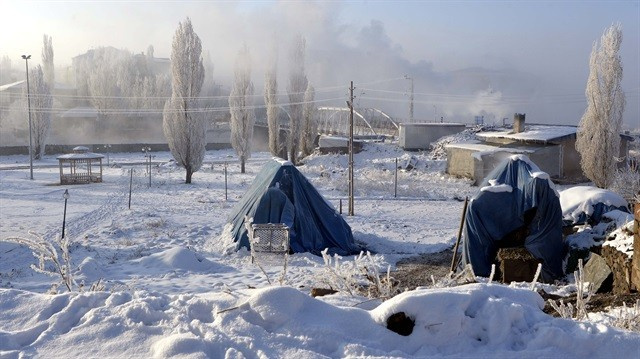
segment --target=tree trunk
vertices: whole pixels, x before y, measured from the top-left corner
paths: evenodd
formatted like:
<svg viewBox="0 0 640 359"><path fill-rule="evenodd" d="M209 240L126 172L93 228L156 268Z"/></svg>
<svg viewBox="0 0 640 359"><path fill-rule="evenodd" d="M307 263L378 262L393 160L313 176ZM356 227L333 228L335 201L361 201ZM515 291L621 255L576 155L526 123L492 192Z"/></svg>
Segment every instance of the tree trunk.
<svg viewBox="0 0 640 359"><path fill-rule="evenodd" d="M187 167L186 170L186 179L185 183L187 184L191 184L192 180L193 171L192 171L191 167Z"/></svg>
<svg viewBox="0 0 640 359"><path fill-rule="evenodd" d="M243 175L245 172L245 164L246 160L244 156L240 156L240 160L241 172Z"/></svg>

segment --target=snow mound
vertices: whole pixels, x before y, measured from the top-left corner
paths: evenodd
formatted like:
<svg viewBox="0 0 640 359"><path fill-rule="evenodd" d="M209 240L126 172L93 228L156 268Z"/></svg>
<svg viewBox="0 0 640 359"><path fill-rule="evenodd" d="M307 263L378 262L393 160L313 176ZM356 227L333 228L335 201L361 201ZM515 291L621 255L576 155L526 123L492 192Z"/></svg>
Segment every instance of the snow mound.
<svg viewBox="0 0 640 359"><path fill-rule="evenodd" d="M271 287L247 291L239 296L226 293L209 293L204 297L189 295L166 295L144 292L102 292L68 293L53 296L11 289L0 289L0 311L0 357L38 356L43 348L59 357L91 356L96 357L216 358L269 357L385 357L471 356L488 357L613 357L634 352L640 340L639 334L621 332L606 326L554 318L541 312L544 301L537 293L527 290L488 284L472 284L455 288L425 289L406 292L387 301L371 311L352 307L334 306L289 287ZM385 328L390 315L402 312L415 321L413 332L407 336L402 336Z"/></svg>
<svg viewBox="0 0 640 359"><path fill-rule="evenodd" d="M627 207L626 200L614 192L607 190L589 186L576 186L565 190L560 193L560 201L563 213L563 219L577 222L583 214L588 217L594 214L595 206L600 203L610 207Z"/></svg>
<svg viewBox="0 0 640 359"><path fill-rule="evenodd" d="M144 257L133 261L138 263L147 268L161 269L191 271L203 271L213 269L216 265L199 254L183 247L176 247Z"/></svg>
<svg viewBox="0 0 640 359"><path fill-rule="evenodd" d="M469 142L477 142L477 138L476 133L489 129L482 126L478 127L470 128L463 131L459 133L448 136L443 137L434 143L432 143L431 158L433 160L446 160L447 156L446 149L446 145L454 143Z"/></svg>

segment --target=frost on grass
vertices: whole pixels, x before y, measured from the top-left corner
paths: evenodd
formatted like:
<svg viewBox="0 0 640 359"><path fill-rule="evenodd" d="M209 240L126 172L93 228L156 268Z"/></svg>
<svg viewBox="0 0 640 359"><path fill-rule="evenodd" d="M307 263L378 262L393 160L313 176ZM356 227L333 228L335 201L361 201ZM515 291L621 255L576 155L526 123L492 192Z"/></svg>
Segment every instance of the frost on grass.
<svg viewBox="0 0 640 359"><path fill-rule="evenodd" d="M73 287L82 288L74 281L71 271L71 261L69 252L70 238L58 238L54 241L47 240L35 232L29 231L30 237L9 237L2 240L26 246L31 250L34 257L38 259L38 265L32 264L31 267L34 271L54 277L59 276L61 280L61 283L65 285L69 292L73 291ZM51 292L56 294L59 283L55 283L52 287ZM47 262L53 263L53 269L47 266Z"/></svg>
<svg viewBox="0 0 640 359"><path fill-rule="evenodd" d="M378 268L383 267L382 258L377 256L372 256L370 252L362 252L351 261L342 261L343 258L337 254L332 256L328 254L328 249L325 249L322 253L325 266L320 281L334 290L352 295L364 294L370 298L375 298L388 299L394 296L400 292L399 284L390 274L390 266L387 266L386 274L381 276Z"/></svg>

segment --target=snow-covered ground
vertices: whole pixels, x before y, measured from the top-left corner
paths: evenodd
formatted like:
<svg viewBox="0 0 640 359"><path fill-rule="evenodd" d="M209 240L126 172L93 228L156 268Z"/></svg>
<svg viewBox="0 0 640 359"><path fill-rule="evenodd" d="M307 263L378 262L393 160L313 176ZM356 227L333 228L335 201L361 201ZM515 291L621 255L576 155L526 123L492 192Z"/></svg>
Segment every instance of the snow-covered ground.
<svg viewBox="0 0 640 359"><path fill-rule="evenodd" d="M342 293L314 299L308 295L312 287L325 287L327 271L322 258L307 254L290 255L282 286L278 284L284 268L276 261L264 262L262 268L252 264L247 251L224 255L217 244L228 215L269 156L266 152L254 154L243 175L231 150L206 152L205 166L194 175L192 185L184 185L184 171L170 162L170 153L156 153L150 188L142 154L110 153L111 167L104 169L104 183L59 187L57 161L52 157L37 162L31 182L26 156L0 156L0 238L27 237L30 230L50 239L60 236L64 203L62 192L69 189L65 234L72 242L70 249L75 280L86 288L100 280L106 290L66 293L63 285L57 295L47 294L59 278L46 276L29 268L38 261L26 247L0 241L0 357L132 357L247 358L304 357L549 357L586 357L634 357L640 350L640 335L608 327L606 314L592 316L590 323L553 318L541 312L542 299L523 285L512 287L484 283L445 289L432 288L407 292L384 302ZM355 217L346 217L356 240L371 250L382 271L403 257L449 249L455 241L464 198L477 191L467 180L451 178L443 173L445 162L430 160L430 153L408 154L391 144L372 144L356 156ZM347 157L343 155L313 155L299 168L336 208L342 198L346 213ZM385 329L387 317L401 311L415 320L414 333L405 337ZM401 164L412 155L419 159L416 169L399 172L397 198L393 198L395 158ZM131 209L128 209L130 170L134 168ZM224 161L228 161L228 199L225 201Z"/></svg>

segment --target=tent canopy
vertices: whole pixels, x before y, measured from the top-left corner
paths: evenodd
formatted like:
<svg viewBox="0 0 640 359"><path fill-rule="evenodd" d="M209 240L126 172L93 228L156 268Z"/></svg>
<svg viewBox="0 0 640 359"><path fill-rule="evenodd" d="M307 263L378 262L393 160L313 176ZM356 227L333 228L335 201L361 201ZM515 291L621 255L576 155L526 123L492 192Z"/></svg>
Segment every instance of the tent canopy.
<svg viewBox="0 0 640 359"><path fill-rule="evenodd" d="M232 227L231 232L237 250L243 247L248 249L250 245L245 224L245 215L254 219L252 223L286 223L290 228L290 247L293 252L309 252L318 255L327 247L330 254L348 255L357 254L362 250L354 241L350 227L342 217L318 192L308 180L290 162L275 158L263 167L254 180L251 186L234 209L229 219Z"/></svg>
<svg viewBox="0 0 640 359"><path fill-rule="evenodd" d="M513 155L490 173L483 182L481 189L472 199L466 212L465 242L463 253L464 263L471 263L475 274L489 277L492 264L499 248L513 245L513 234L517 232L524 233L524 246L534 257L542 261L542 278L547 282L564 276L562 265L564 245L562 238L562 213L558 194L548 176L524 155Z"/></svg>

